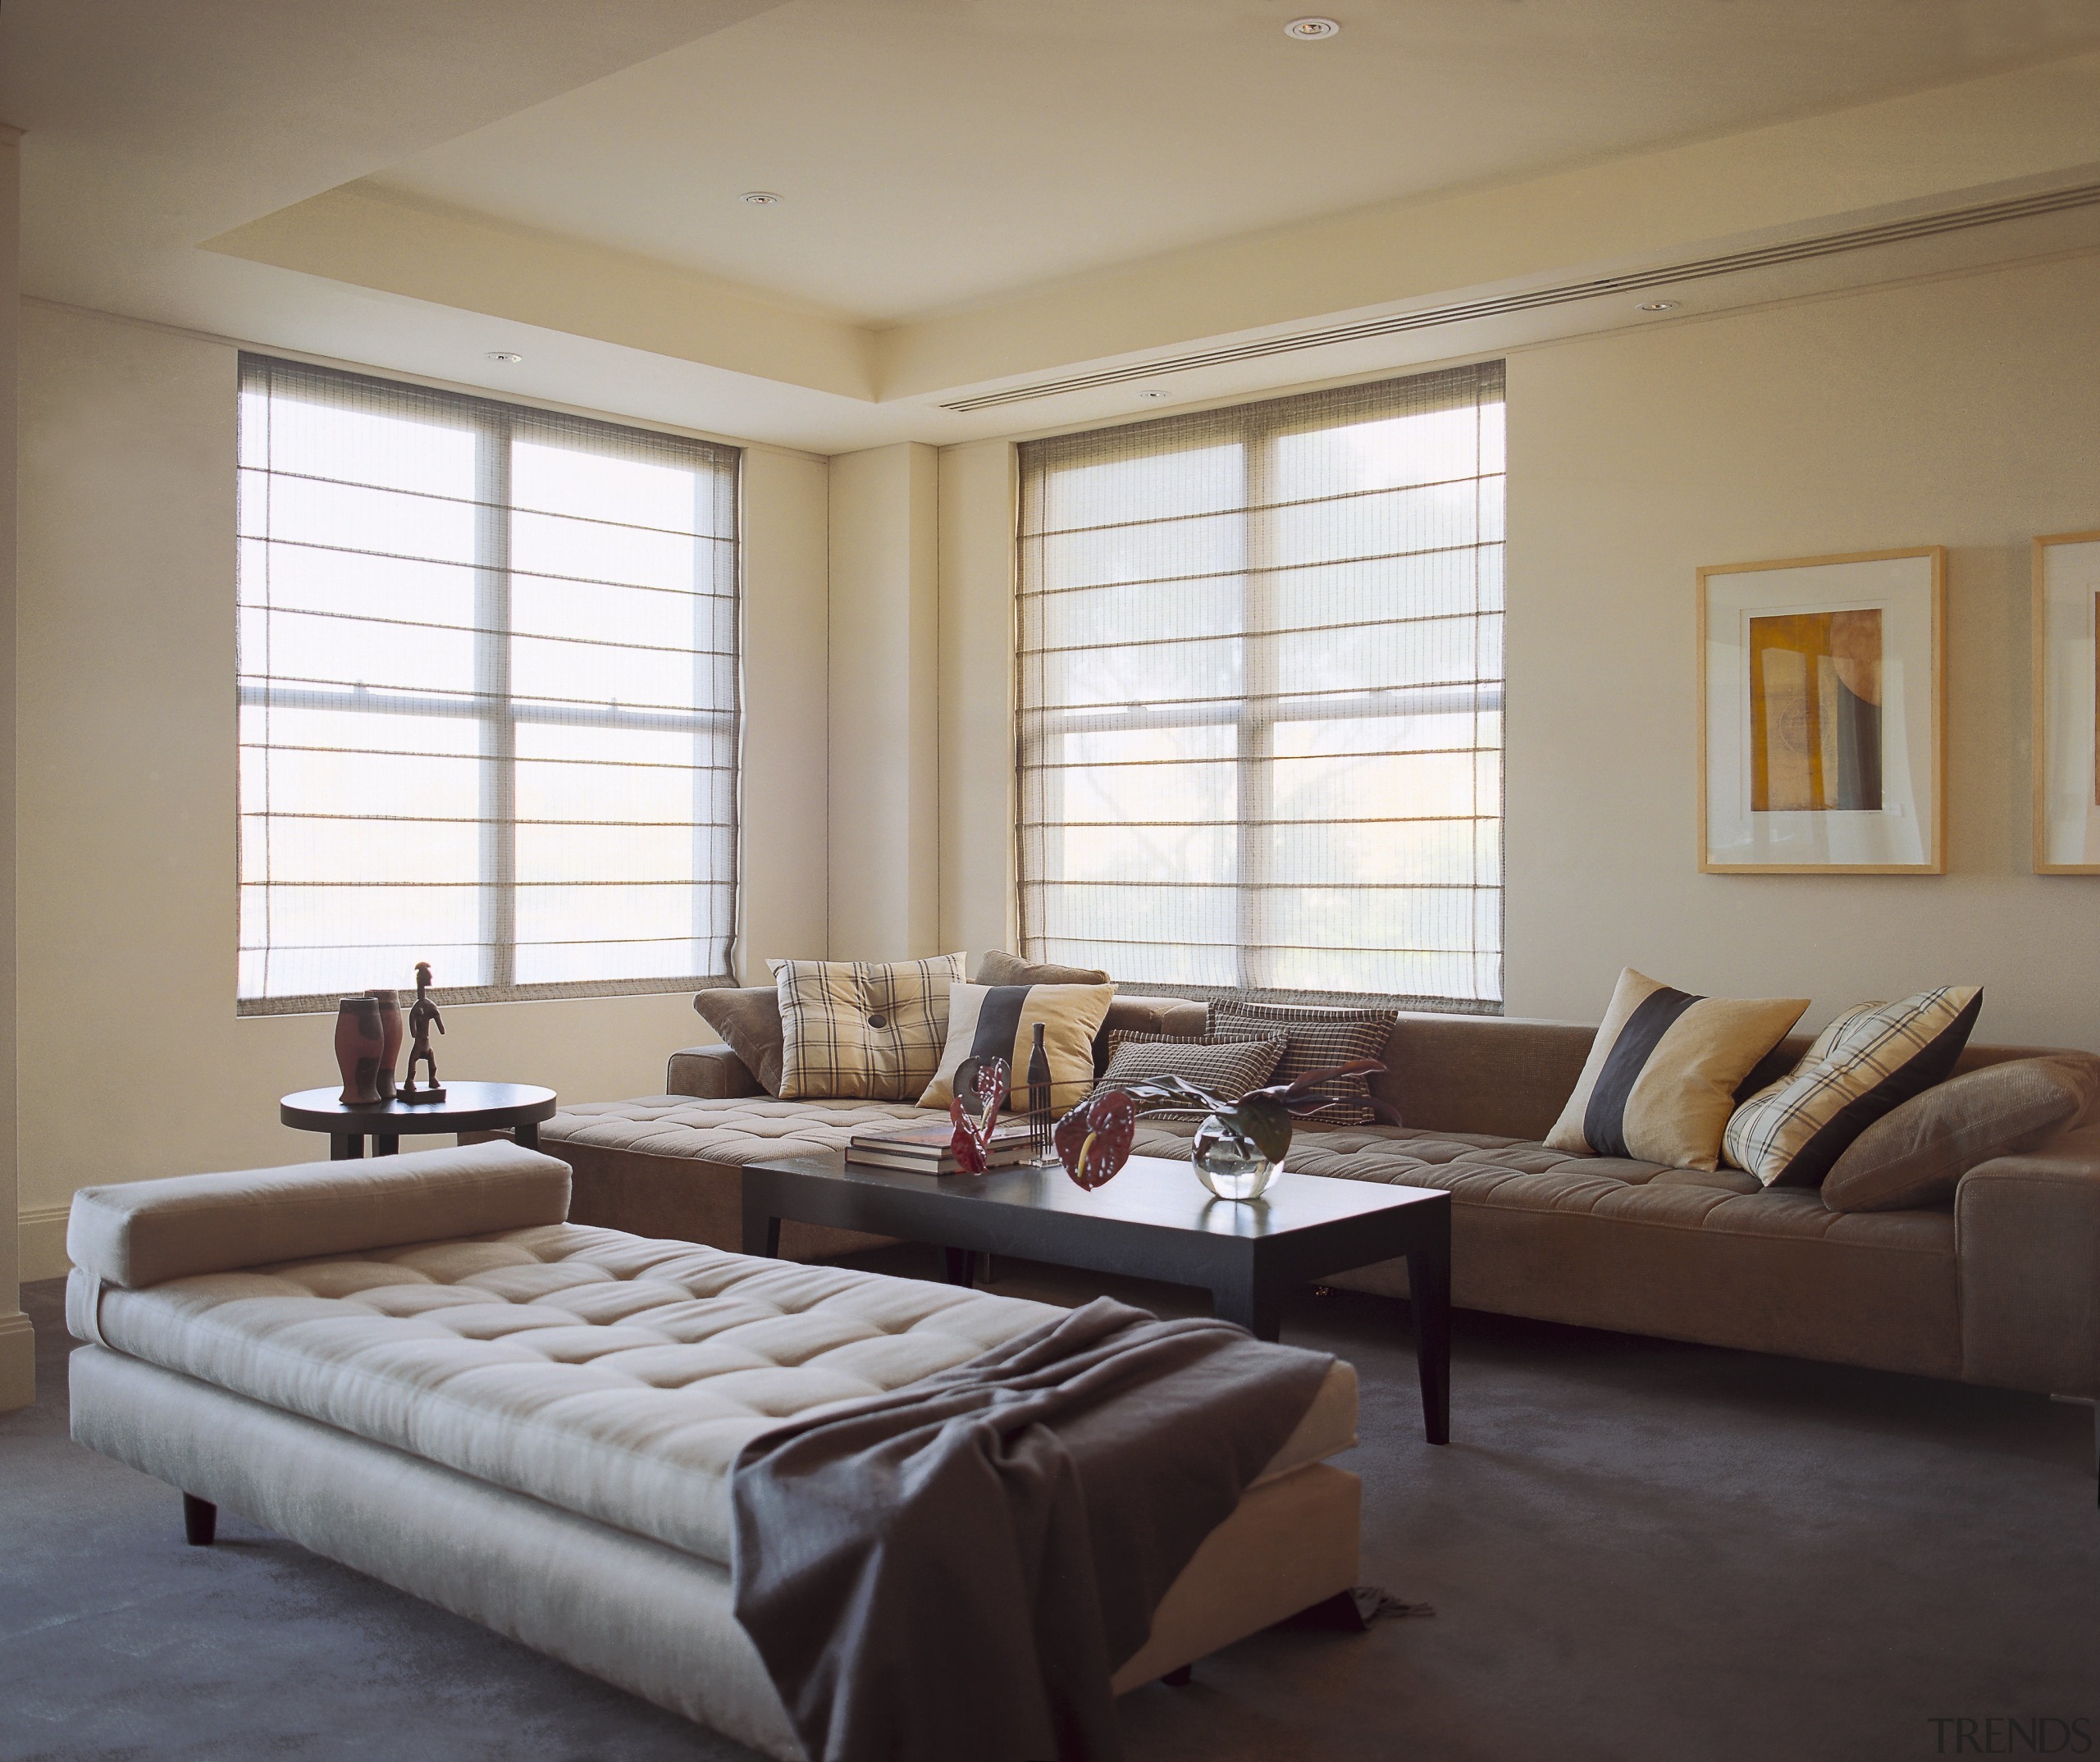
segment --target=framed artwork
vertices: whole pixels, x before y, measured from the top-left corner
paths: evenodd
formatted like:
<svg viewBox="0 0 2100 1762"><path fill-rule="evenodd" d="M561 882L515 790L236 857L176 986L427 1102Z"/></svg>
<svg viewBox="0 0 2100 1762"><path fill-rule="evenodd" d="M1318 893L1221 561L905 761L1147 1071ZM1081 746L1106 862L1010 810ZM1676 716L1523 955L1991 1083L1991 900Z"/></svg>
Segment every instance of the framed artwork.
<svg viewBox="0 0 2100 1762"><path fill-rule="evenodd" d="M1710 567L1698 570L1701 716L1700 870L1722 874L1943 874L1944 549L1934 547Z"/></svg>
<svg viewBox="0 0 2100 1762"><path fill-rule="evenodd" d="M2095 635L2100 626L2100 531L2037 537L2033 543L2033 739L2034 870L2043 874L2100 874L2100 648Z"/></svg>

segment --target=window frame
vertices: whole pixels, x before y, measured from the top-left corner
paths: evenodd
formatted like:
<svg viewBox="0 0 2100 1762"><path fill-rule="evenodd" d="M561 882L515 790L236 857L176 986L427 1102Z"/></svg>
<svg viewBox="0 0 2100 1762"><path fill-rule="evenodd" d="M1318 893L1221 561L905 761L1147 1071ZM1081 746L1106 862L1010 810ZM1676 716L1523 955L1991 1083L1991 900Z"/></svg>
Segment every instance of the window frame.
<svg viewBox="0 0 2100 1762"><path fill-rule="evenodd" d="M237 652L235 671L235 1014L244 1016L335 1011L339 991L256 997L241 996L237 958L250 948L240 933L250 812L241 788L244 709L281 709L472 721L482 728L477 874L472 882L400 884L473 887L481 892L480 937L490 952L487 984L431 988L440 1003L497 1002L665 993L735 985L742 924L743 656L745 634L742 450L719 442L243 350L240 357L239 397L249 392L253 370L339 381L442 404L475 437L475 461L474 582L474 689L471 694L284 681L248 670ZM630 709L579 699L518 698L511 689L509 641L514 632L510 537L513 442L536 431L575 447L595 429L611 438L635 433L690 449L728 477L731 623L734 632L729 704L716 710ZM722 973L517 984L517 733L530 724L728 736L732 775L728 873L719 882L730 893ZM236 525L235 613L270 606L247 598L242 581L248 534ZM266 875L262 885L365 888L396 883L360 882L281 882ZM302 476L246 464L237 449L235 475ZM368 818L363 815L265 814L262 818ZM266 532L258 541L266 545L303 543ZM695 792L705 773L719 767L695 765ZM696 544L721 541L724 535L694 534ZM696 807L695 839L715 823L700 821ZM352 483L355 479L311 477L308 481Z"/></svg>
<svg viewBox="0 0 2100 1762"><path fill-rule="evenodd" d="M1080 957L1070 950L1046 951L1039 907L1031 911L1031 892L1064 878L1029 874L1029 832L1067 823L1048 812L1029 818L1029 776L1068 769L1038 756L1064 735L1230 726L1236 730L1234 879L1190 884L1233 891L1237 984L1225 986L1166 979L1132 981L1196 997L1252 997L1272 1002L1390 1005L1439 1013L1500 1015L1504 1012L1506 894L1506 650L1493 681L1372 688L1346 697L1285 696L1260 670L1271 644L1246 640L1327 627L1279 627L1272 616L1281 578L1291 566L1275 561L1271 518L1280 509L1387 493L1376 488L1279 500L1271 493L1278 440L1361 419L1336 413L1329 394L1315 391L1196 413L1197 418L1230 429L1241 451L1242 501L1228 511L1241 523L1240 681L1236 696L1175 704L1056 710L1030 705L1025 669L1032 650L1026 646L1026 601L1043 595L1098 591L1095 586L1030 589L1028 543L1071 528L1029 533L1029 447L1071 447L1098 436L1116 436L1121 463L1217 443L1186 439L1185 418L1166 417L1022 444L1016 534L1015 659L1016 906L1019 947L1025 956L1071 964ZM1496 786L1491 810L1477 803L1471 823L1494 822L1496 847L1493 883L1465 883L1470 893L1491 896L1494 923L1492 997L1353 990L1316 990L1271 984L1273 950L1261 942L1257 919L1262 891L1291 884L1270 881L1272 817L1261 810L1272 801L1276 729L1290 721L1391 719L1444 710L1495 715ZM1358 395L1472 376L1475 409L1488 402L1477 386L1491 372L1506 411L1506 377L1500 360L1340 388ZM1506 507L1507 460L1501 469L1436 482L1502 481ZM1151 525L1216 518L1200 512L1129 523ZM1491 543L1507 550L1504 536L1447 548L1477 552ZM1481 960L1477 916L1472 960ZM1459 815L1415 816L1445 823ZM1506 599L1495 611L1506 620Z"/></svg>

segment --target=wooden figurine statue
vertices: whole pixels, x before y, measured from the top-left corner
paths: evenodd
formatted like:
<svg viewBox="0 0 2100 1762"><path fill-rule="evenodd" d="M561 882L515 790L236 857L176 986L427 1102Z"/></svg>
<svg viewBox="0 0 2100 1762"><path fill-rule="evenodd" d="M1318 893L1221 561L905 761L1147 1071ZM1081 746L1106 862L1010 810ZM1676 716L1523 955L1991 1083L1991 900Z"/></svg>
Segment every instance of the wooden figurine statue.
<svg viewBox="0 0 2100 1762"><path fill-rule="evenodd" d="M432 971L427 961L416 964L417 997L407 1019L412 1042L404 1081L398 1090L398 1098L404 1103L441 1102L446 1098L446 1091L438 1083L435 1058L429 1036L433 1025L441 1034L445 1031L439 1009L427 997ZM419 1061L424 1066L429 1082L419 1089L415 1080Z"/></svg>

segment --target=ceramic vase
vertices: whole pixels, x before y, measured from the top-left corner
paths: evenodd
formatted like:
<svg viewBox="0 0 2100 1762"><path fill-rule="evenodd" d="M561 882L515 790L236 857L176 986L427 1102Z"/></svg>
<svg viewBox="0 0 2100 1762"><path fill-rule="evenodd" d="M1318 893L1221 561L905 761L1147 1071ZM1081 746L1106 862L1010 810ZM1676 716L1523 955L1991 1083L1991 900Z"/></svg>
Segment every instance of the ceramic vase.
<svg viewBox="0 0 2100 1762"><path fill-rule="evenodd" d="M391 1102L396 1096L396 1075L404 1034L404 1016L397 992L389 989L375 989L366 993L378 1004L382 1031L382 1046L377 1078L377 1089L379 1099Z"/></svg>
<svg viewBox="0 0 2100 1762"><path fill-rule="evenodd" d="M343 1080L340 1100L345 1106L375 1106L381 1101L377 1080L386 1043L380 1003L373 997L345 997L340 1001L335 1042L336 1052Z"/></svg>
<svg viewBox="0 0 2100 1762"><path fill-rule="evenodd" d="M1192 1148L1192 1162L1200 1182L1218 1198L1244 1202L1258 1198L1269 1186L1279 1168L1249 1139L1227 1127L1215 1115L1207 1117L1195 1135Z"/></svg>

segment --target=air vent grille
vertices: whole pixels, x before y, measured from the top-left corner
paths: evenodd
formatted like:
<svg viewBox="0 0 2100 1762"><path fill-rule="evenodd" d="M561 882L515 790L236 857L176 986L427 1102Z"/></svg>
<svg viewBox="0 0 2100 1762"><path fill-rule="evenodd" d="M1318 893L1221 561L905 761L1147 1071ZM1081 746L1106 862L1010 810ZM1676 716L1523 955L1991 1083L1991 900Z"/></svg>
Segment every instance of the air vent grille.
<svg viewBox="0 0 2100 1762"><path fill-rule="evenodd" d="M966 413L1175 373L1628 293L1829 256L2042 215L2100 205L2100 183L2089 185L1584 281L1391 314L1384 317L1102 370L944 403L942 409Z"/></svg>

